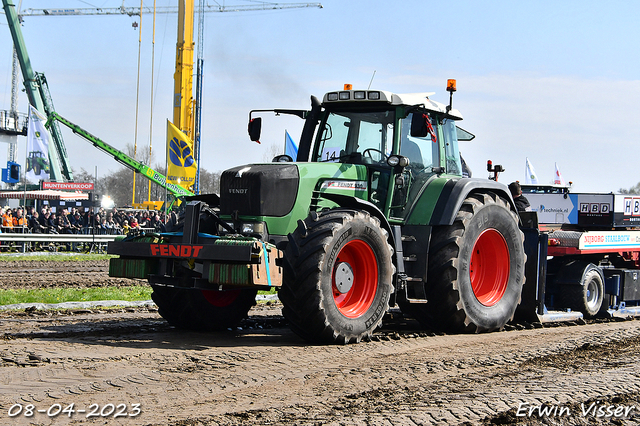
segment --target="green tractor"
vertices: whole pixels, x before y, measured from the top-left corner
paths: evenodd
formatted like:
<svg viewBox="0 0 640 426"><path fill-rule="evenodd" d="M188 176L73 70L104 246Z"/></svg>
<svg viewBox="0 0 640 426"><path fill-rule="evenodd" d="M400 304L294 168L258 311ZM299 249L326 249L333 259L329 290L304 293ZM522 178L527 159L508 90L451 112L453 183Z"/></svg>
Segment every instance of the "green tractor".
<svg viewBox="0 0 640 426"><path fill-rule="evenodd" d="M469 178L458 150L458 141L474 137L455 125L463 117L456 109L429 99L433 93L399 94L376 90L345 90L326 93L322 102L311 96L311 110L270 110L278 114L294 114L305 120L296 161L285 155L276 157L272 163L241 166L222 172L219 195L191 197L178 224L169 233L132 236L110 244L108 252L121 255L110 262L110 276L148 279L161 315L176 327L198 330L233 328L253 307L257 290L277 288L284 315L294 332L308 341L320 343L353 343L369 339L391 306L396 306L426 327L449 332L479 332L499 330L515 315L524 282L525 256L518 217L508 187L494 180ZM249 129L252 141L260 138L261 111L251 111ZM455 81L450 81L447 90L455 92Z"/></svg>
<svg viewBox="0 0 640 426"><path fill-rule="evenodd" d="M27 162L27 172L33 170L34 174L38 176L43 172L49 175L50 169L48 159L43 152L39 151L32 151L28 153Z"/></svg>

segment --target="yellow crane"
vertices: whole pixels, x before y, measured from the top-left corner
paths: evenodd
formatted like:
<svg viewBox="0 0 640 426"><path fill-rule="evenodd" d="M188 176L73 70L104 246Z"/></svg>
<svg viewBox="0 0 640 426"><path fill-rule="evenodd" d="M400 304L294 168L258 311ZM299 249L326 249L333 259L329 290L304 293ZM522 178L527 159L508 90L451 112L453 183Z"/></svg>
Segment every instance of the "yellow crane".
<svg viewBox="0 0 640 426"><path fill-rule="evenodd" d="M178 0L178 7L172 6L157 6L125 7L123 0L121 7L105 8L49 8L39 9L29 8L20 12L20 17L87 15L116 15L139 16L143 14L167 14L178 13L178 39L177 44L176 67L174 78L175 83L174 110L173 124L190 137L194 138L194 121L193 117L194 101L192 87L194 43L193 39L194 25L194 0ZM321 3L286 3L258 2L251 4L221 5L220 4L208 5L201 2L198 13L217 12L236 12L289 9L296 8L323 7Z"/></svg>
<svg viewBox="0 0 640 426"><path fill-rule="evenodd" d="M21 18L31 16L107 15L117 15L140 16L149 13L178 13L178 30L176 50L176 64L174 76L173 124L190 139L193 144L194 158L199 161L199 124L196 118L197 101L193 94L194 42L193 38L194 28L194 0L179 0L177 9L171 6L165 7L146 7L141 4L140 8L134 7L124 7L124 0L120 8L62 8L26 9L19 14ZM205 5L203 0L200 0L198 11L201 17L200 25L203 26L202 16L206 12L231 12L252 11L315 7L319 9L323 7L321 3L278 3L264 2L248 5ZM135 171L134 174L134 187L132 203L135 204ZM199 193L198 182L198 177L196 177L195 191ZM199 73L203 61L199 58ZM201 36L202 27L198 32ZM199 43L203 42L199 36ZM156 204L149 201L148 204Z"/></svg>
<svg viewBox="0 0 640 426"><path fill-rule="evenodd" d="M193 70L194 62L193 57L194 43L193 38L194 22L194 4L193 0L178 0L178 24L176 52L176 64L174 76L174 103L173 124L190 138L193 140L195 133L193 115L194 98L193 95Z"/></svg>

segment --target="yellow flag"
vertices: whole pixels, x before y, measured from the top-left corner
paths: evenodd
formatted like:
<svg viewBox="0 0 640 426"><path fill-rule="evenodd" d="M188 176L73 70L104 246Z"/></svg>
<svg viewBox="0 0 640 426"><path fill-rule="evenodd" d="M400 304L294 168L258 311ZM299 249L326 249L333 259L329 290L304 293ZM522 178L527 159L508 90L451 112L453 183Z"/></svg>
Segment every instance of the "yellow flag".
<svg viewBox="0 0 640 426"><path fill-rule="evenodd" d="M186 189L191 191L195 181L197 166L194 156L193 149L193 142L181 131L167 119L167 160L168 164L167 181L170 183L176 184Z"/></svg>

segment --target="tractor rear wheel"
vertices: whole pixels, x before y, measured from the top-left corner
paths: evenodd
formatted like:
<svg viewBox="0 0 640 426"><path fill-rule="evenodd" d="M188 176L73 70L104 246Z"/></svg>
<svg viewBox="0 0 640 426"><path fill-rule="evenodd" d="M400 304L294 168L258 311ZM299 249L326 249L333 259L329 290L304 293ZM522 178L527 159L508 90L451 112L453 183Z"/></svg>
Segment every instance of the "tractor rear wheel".
<svg viewBox="0 0 640 426"><path fill-rule="evenodd" d="M308 341L323 343L353 343L370 338L371 334L380 324L389 304L394 268L392 261L392 249L388 241L388 234L380 225L379 220L366 212L350 210L332 210L319 214L313 213L299 225L295 232L289 235L289 242L286 249L283 285L279 296L284 305L283 314L290 323L293 331Z"/></svg>
<svg viewBox="0 0 640 426"><path fill-rule="evenodd" d="M525 255L523 243L524 237L518 226L518 217L504 198L491 194L472 194L465 199L452 225L434 228L430 245L426 286L427 304L412 306L411 311L423 325L451 332L479 332L499 330L512 319L516 308L520 302L524 276Z"/></svg>
<svg viewBox="0 0 640 426"><path fill-rule="evenodd" d="M236 326L240 321L246 317L251 307L255 305L256 289L242 289L226 291L202 290L164 286L160 285L152 285L153 290L152 298L158 307L158 313L172 325L178 328L196 331L209 331L222 330Z"/></svg>

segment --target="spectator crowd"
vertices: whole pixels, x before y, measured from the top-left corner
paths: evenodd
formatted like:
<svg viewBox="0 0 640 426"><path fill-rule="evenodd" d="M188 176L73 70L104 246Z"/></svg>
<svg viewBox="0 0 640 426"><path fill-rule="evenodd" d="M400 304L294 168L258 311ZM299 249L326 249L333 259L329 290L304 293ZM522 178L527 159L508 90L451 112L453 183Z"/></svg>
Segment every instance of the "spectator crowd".
<svg viewBox="0 0 640 426"><path fill-rule="evenodd" d="M2 225L1 232L19 232L65 234L127 234L132 230L143 230L147 232L166 232L167 219L164 212L141 210L120 210L116 208L106 210L102 208L95 212L91 208L86 209L73 207L60 209L57 213L49 206L45 206L38 210L33 207L27 207L26 214L24 207L11 208L7 206L0 208L0 215L2 219ZM168 220L176 222L175 213L170 213Z"/></svg>

